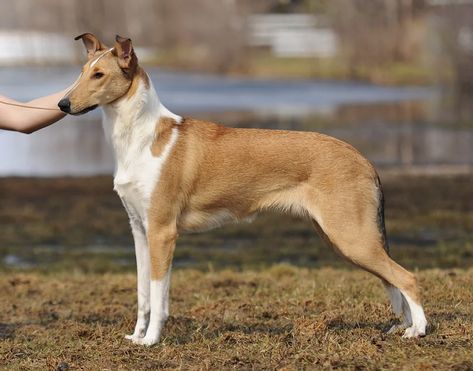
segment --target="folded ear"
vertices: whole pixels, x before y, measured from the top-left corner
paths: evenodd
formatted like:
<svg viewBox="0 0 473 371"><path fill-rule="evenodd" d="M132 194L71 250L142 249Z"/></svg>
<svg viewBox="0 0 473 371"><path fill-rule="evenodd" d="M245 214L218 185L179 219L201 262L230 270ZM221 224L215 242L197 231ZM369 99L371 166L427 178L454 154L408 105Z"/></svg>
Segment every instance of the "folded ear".
<svg viewBox="0 0 473 371"><path fill-rule="evenodd" d="M118 57L118 63L121 68L126 71L130 71L137 67L137 58L134 52L131 39L122 37L116 34L116 38L114 54Z"/></svg>
<svg viewBox="0 0 473 371"><path fill-rule="evenodd" d="M90 33L85 33L75 37L75 41L80 39L82 40L87 51L88 57L89 59L94 56L94 54L98 51L108 49L105 45L100 42L96 36Z"/></svg>

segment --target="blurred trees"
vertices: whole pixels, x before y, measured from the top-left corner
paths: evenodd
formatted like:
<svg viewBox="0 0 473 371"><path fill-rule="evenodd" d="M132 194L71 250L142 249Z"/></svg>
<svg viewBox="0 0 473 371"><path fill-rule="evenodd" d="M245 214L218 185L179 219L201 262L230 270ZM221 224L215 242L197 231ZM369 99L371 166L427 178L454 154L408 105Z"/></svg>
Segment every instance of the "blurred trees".
<svg viewBox="0 0 473 371"><path fill-rule="evenodd" d="M163 0L155 2L157 21L160 25L158 32L162 33L158 37L160 46L172 52L177 54L178 59L184 61L190 61L200 69L210 69L222 72L232 69L243 62L240 53L246 43L245 24L245 8L237 6L236 1L232 0L217 1L213 0Z"/></svg>
<svg viewBox="0 0 473 371"><path fill-rule="evenodd" d="M132 0L70 0L66 1L52 0L17 0L0 2L0 23L3 29L14 30L37 30L64 33L74 36L84 32L93 32L107 44L112 42L116 33L133 38L137 46L157 46L195 64L197 68L207 68L223 72L241 61L237 56L245 41L244 18L245 10L251 2L239 4L236 0Z"/></svg>
<svg viewBox="0 0 473 371"><path fill-rule="evenodd" d="M473 2L469 3L465 1L452 4L448 6L440 6L434 9L431 28L435 30L435 37L431 41L433 45L434 59L434 67L441 82L447 79L451 80L457 92L473 94Z"/></svg>
<svg viewBox="0 0 473 371"><path fill-rule="evenodd" d="M339 70L346 72L344 77L368 79L379 82L386 82L385 76L395 73L410 75L409 82L416 81L416 75L425 83L426 65L434 66L434 76L451 81L463 89L473 89L473 2L464 0L232 0L16 0L0 2L0 25L3 30L37 30L61 33L72 36L85 32L94 32L107 43L111 43L115 34L131 37L137 46L150 46L158 50L157 60L168 65L220 72L243 70L252 54L248 52L246 16L251 13L277 12L282 13L309 13L317 15L317 19L335 30L339 41L339 54L336 61L330 61L330 65L345 66ZM309 69L317 76L317 69L320 61L310 60L314 67ZM272 59L275 64L283 62Z"/></svg>
<svg viewBox="0 0 473 371"><path fill-rule="evenodd" d="M375 68L389 63L404 62L411 62L419 59L422 53L424 40L424 32L425 2L421 0L372 0L368 2L363 0L332 0L328 5L328 12L340 40L343 55L350 67L352 77L356 77L359 69Z"/></svg>

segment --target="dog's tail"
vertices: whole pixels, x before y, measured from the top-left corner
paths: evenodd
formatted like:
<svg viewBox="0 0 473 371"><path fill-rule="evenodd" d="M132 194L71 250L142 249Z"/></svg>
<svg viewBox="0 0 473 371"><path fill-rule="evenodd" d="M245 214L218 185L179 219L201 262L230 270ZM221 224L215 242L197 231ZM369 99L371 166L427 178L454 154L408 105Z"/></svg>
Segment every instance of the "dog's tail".
<svg viewBox="0 0 473 371"><path fill-rule="evenodd" d="M381 182L378 174L376 174L376 185L378 192L378 204L377 221L379 233L380 233L383 246L389 256L389 248L386 231L385 225L384 204L384 195ZM396 287L389 283L383 280L383 282L391 302L392 309L396 316L401 316L403 312L403 300L401 291Z"/></svg>
<svg viewBox="0 0 473 371"><path fill-rule="evenodd" d="M377 173L375 181L378 192L378 204L377 219L378 229L381 236L382 243L384 248L389 256L389 247L387 239L385 224L384 205L384 195L381 182L378 174Z"/></svg>

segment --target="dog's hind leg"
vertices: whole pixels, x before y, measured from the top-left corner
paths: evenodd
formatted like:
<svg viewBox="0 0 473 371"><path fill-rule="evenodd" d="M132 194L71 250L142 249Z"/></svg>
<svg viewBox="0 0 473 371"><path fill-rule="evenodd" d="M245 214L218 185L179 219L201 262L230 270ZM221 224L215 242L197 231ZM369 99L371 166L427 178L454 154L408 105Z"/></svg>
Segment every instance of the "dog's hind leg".
<svg viewBox="0 0 473 371"><path fill-rule="evenodd" d="M406 300L403 296L401 292L398 288L383 280L382 280L391 301L392 309L395 315L400 318L404 316L402 323L392 326L388 333L394 333L399 329L403 330L413 325L410 311L409 306Z"/></svg>
<svg viewBox="0 0 473 371"><path fill-rule="evenodd" d="M401 307L405 317L404 323L407 327L403 337L415 337L424 335L427 323L420 301L417 283L414 275L406 270L391 259L388 254L385 242L384 231L380 229L379 216L379 205L371 198L360 192L354 192L347 197L346 190L344 195L332 195L323 199L319 199L314 202L309 201L305 203L307 211L314 218L314 223L324 239L328 241L340 254L354 264L372 273L378 277L387 285L392 302L394 312L401 313Z"/></svg>

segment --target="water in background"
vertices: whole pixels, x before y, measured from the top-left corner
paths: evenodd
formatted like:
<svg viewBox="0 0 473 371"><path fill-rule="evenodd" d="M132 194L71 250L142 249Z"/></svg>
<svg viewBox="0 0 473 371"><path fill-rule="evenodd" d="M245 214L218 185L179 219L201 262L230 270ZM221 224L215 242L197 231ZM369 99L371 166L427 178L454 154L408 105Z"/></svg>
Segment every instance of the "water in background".
<svg viewBox="0 0 473 371"><path fill-rule="evenodd" d="M353 144L379 168L399 172L470 172L473 164L473 125L469 124L470 113L441 98L439 92L431 88L410 87L406 88L392 88L348 82L292 81L268 81L221 77L210 75L175 73L151 69L149 73L161 99L171 110L179 114L218 121L230 126L272 128L298 130L314 130L332 135ZM113 156L102 132L100 109L81 117L68 117L56 125L29 136L4 131L0 133L0 176L18 175L23 176L49 176L110 174L113 170ZM0 93L24 101L62 89L75 80L79 68L0 68Z"/></svg>
<svg viewBox="0 0 473 371"><path fill-rule="evenodd" d="M473 163L473 105L466 101L445 99L433 88L390 88L343 82L257 81L151 70L151 77L163 102L176 113L221 122L228 126L320 131L349 142L375 163L384 182L388 236L393 256L408 267L448 267L469 266L473 258L472 231L473 227L471 175ZM0 269L53 269L109 272L115 270L134 270L133 244L126 214L118 198L112 191L112 178L108 177L37 179L0 178ZM202 234L180 236L174 262L175 267L241 267L286 262L306 266L321 266L343 264L317 237L307 221L275 215L263 215L251 225L241 224ZM114 166L111 150L102 133L100 109L80 117L70 117L31 136L0 130L0 175L49 176L111 174ZM54 69L10 68L0 70L0 93L25 101L63 88L76 79L76 69ZM458 177L384 177L384 172L405 173L469 173Z"/></svg>

